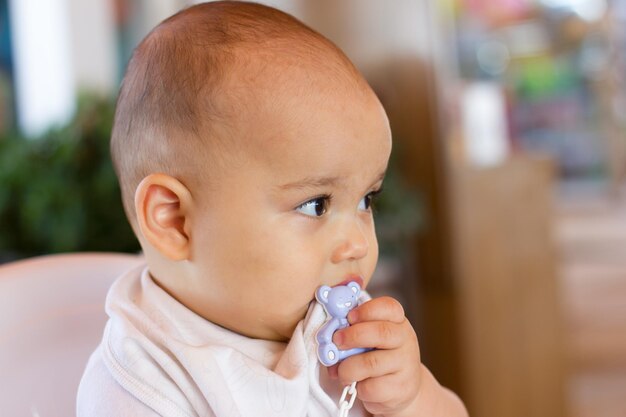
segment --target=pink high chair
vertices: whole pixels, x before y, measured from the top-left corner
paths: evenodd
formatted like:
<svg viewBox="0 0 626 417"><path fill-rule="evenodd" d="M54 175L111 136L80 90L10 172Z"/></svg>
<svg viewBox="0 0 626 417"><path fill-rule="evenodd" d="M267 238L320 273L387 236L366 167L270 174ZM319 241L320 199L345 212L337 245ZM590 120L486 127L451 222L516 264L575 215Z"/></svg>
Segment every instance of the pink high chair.
<svg viewBox="0 0 626 417"><path fill-rule="evenodd" d="M0 415L15 417L46 417L75 415L76 392L83 371L89 356L100 341L106 318L104 303L107 290L116 277L125 271L142 263L144 258L134 255L107 253L75 253L38 257L6 264L0 266Z"/></svg>

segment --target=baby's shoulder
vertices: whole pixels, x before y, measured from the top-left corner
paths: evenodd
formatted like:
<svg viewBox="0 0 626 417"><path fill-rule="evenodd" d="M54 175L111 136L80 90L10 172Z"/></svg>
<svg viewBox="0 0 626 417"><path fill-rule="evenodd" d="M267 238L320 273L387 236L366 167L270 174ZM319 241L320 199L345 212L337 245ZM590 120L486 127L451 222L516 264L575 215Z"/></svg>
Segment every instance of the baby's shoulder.
<svg viewBox="0 0 626 417"><path fill-rule="evenodd" d="M91 356L81 379L77 396L77 417L108 417L130 415L138 417L160 417L157 413L127 391L115 380L104 363L100 346L98 347Z"/></svg>

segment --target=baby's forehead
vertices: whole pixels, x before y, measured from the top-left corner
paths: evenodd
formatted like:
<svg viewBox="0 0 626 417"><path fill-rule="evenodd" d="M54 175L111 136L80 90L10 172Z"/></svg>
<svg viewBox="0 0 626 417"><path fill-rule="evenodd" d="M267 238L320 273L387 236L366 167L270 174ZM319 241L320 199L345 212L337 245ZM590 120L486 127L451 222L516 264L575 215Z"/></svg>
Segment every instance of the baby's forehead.
<svg viewBox="0 0 626 417"><path fill-rule="evenodd" d="M388 154L389 130L388 122L381 105L371 90L351 88L342 81L336 83L314 82L303 73L287 81L288 87L280 86L270 93L264 92L250 102L255 104L247 108L238 115L235 132L234 142L242 153L250 156L278 174L284 170L299 180L308 176L329 176L342 174L336 167L343 166L343 162L365 148L374 150L362 161L369 164L384 165L385 160L379 163L378 156Z"/></svg>

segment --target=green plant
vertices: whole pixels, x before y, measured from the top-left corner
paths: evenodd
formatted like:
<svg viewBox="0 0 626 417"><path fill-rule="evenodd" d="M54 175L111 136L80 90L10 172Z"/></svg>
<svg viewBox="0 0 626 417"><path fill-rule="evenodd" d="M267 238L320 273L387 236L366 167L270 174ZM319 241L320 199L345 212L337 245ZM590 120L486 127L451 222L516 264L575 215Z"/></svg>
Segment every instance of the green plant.
<svg viewBox="0 0 626 417"><path fill-rule="evenodd" d="M108 146L115 105L108 99L91 96L80 97L77 114L68 125L51 130L39 138L28 139L14 133L0 137L0 251L13 257L31 256L40 254L73 251L117 251L136 252L140 248L124 215L116 178L110 161Z"/></svg>

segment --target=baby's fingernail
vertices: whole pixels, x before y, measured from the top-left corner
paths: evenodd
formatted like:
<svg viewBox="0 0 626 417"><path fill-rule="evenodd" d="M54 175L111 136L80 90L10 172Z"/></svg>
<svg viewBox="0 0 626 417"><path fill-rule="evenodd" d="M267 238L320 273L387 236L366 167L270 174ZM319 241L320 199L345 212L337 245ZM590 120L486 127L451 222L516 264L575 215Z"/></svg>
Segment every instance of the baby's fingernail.
<svg viewBox="0 0 626 417"><path fill-rule="evenodd" d="M355 311L357 310L353 310L349 312L348 317L347 317L349 322L352 324L356 322L358 318L358 313Z"/></svg>

